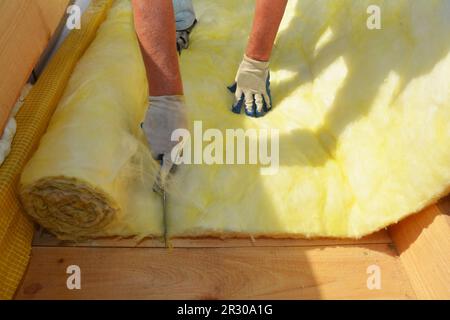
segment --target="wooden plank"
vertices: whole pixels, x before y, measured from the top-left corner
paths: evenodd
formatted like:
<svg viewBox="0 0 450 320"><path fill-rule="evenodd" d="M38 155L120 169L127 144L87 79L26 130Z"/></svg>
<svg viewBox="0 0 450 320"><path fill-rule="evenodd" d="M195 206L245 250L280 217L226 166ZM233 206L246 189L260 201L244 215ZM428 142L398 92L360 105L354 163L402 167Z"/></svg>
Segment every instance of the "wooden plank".
<svg viewBox="0 0 450 320"><path fill-rule="evenodd" d="M408 218L395 225L390 228L390 233L394 243L400 255L400 259L417 297L421 299L450 299L450 217L445 213L441 211L437 205L433 205L419 213ZM448 201L448 197L441 202L443 204Z"/></svg>
<svg viewBox="0 0 450 320"><path fill-rule="evenodd" d="M2 76L0 78L0 133L3 132L4 127L12 109L31 73L52 36L65 12L69 0L40 0L36 1L22 0L0 0L0 73Z"/></svg>
<svg viewBox="0 0 450 320"><path fill-rule="evenodd" d="M229 248L78 248L34 247L28 271L16 295L17 299L183 299L280 299L344 299L348 298L361 299L383 298L390 299L402 299L415 298L411 288L396 256L391 247L385 244L374 244L361 246L317 248L313 247ZM66 268L70 265L78 265L81 269L81 290L68 290L66 286ZM372 265L379 266L381 273L381 290L368 290L367 285L367 268Z"/></svg>
<svg viewBox="0 0 450 320"><path fill-rule="evenodd" d="M386 229L373 234L358 240L348 239L283 239L261 238L254 239L248 238L233 238L229 239L207 238L193 238L173 239L168 242L170 247L184 248L195 247L199 248L220 247L294 247L317 246L342 245L367 244L387 244L392 242ZM38 231L34 235L33 246L38 247L58 246L69 247L137 247L145 248L158 247L166 247L165 243L160 239L144 239L140 241L130 238L126 239L114 238L107 238L76 242L70 241L62 241L47 232Z"/></svg>

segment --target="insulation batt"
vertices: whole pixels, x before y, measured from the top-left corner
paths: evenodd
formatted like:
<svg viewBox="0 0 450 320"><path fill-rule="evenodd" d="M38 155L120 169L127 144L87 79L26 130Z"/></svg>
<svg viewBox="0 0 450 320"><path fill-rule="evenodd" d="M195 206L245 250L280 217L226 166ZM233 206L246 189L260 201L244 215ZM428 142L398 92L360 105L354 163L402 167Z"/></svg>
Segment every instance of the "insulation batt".
<svg viewBox="0 0 450 320"><path fill-rule="evenodd" d="M254 128L261 129L274 128L279 130L280 168L276 175L262 175L257 165L188 165L180 167L172 185L173 196L168 198L168 236L233 236L237 235L307 237L360 237L387 226L421 209L447 192L450 180L450 1L422 0L413 1L289 0L271 60L271 85L274 109L264 117L256 119L230 113L233 97L224 88L233 81L251 29L254 1L231 0L215 1L200 0L194 2L199 22L191 35L191 47L181 55L181 65L190 120L203 120L203 129ZM381 30L367 29L369 5L378 5L381 10Z"/></svg>
<svg viewBox="0 0 450 320"><path fill-rule="evenodd" d="M426 0L409 1L289 0L271 60L271 80L274 109L263 118L256 119L230 113L233 97L225 88L233 81L244 51L252 20L254 1L223 0L217 1L198 0L194 2L199 22L191 35L191 47L181 55L181 65L190 125L196 120L202 120L203 129L279 129L280 166L277 175L262 175L258 165L180 165L168 188L167 231L170 237L189 236L360 237L385 227L421 209L447 192L450 184L450 1ZM146 83L144 69L132 28L130 2L117 1L93 44L77 67L46 134L22 176L22 197L27 211L46 227L66 237L116 235L159 235L163 233L161 200L151 191L151 181L157 170L143 144L138 125L145 113ZM375 4L381 8L382 29L370 31L366 25L368 7Z"/></svg>
<svg viewBox="0 0 450 320"><path fill-rule="evenodd" d="M26 211L42 225L63 239L74 239L104 236L160 236L164 234L161 200L151 191L158 165L153 162L140 126L147 107L147 86L144 68L133 26L131 8L128 1L117 1L109 12L107 19L101 26L95 39L77 65L47 130L40 142L39 148L25 168L21 178L21 197Z"/></svg>

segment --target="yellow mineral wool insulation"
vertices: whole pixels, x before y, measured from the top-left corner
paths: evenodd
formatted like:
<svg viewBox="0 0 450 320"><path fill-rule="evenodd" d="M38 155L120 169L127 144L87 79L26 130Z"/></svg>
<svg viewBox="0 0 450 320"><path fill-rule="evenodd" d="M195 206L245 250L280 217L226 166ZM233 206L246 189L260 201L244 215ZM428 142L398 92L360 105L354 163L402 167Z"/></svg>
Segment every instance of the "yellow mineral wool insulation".
<svg viewBox="0 0 450 320"><path fill-rule="evenodd" d="M200 119L203 131L214 127L225 135L225 129L277 129L279 133L279 169L272 175L263 175L259 165L181 165L173 178L168 194L167 233L172 236L303 236L359 237L375 231L419 210L446 192L450 185L450 33L450 3L446 1L289 1L271 61L272 89L274 108L266 117L255 119L229 112L233 97L225 89L233 80L244 50L252 19L254 1L199 1L194 2L200 22L192 34L190 49L182 52L181 63L190 123ZM46 216L40 222L64 238L89 237L108 235L161 235L163 231L161 201L150 191L157 165L150 158L137 125L145 110L145 74L132 29L130 2L124 1L116 4L94 43L76 70L40 148L23 175L23 194L27 209L34 216ZM367 23L369 5L378 5L381 10L381 30L368 30ZM123 19L114 28L114 18Z"/></svg>
<svg viewBox="0 0 450 320"><path fill-rule="evenodd" d="M180 57L190 122L201 119L203 129L218 128L225 135L225 129L242 128L279 129L279 171L273 175L263 175L257 165L182 165L174 178L168 204L168 236L231 236L235 235L360 237L387 226L419 210L449 190L450 178L450 2L445 0L390 1L358 0L327 1L307 0L289 1L271 60L273 111L263 118L256 119L230 113L233 97L225 89L233 80L248 38L254 9L254 1L230 0L215 1L199 0L194 2L199 22L191 35L191 46ZM381 14L381 29L368 29L367 20L373 24L373 11ZM377 5L381 11L368 10L370 5Z"/></svg>
<svg viewBox="0 0 450 320"><path fill-rule="evenodd" d="M99 28L96 38L77 65L38 149L24 170L21 179L21 198L26 211L43 226L63 239L74 239L104 236L160 236L164 234L161 199L151 190L158 166L152 159L140 127L147 105L147 86L144 68L133 26L131 8L128 0L117 0L109 11L107 19Z"/></svg>

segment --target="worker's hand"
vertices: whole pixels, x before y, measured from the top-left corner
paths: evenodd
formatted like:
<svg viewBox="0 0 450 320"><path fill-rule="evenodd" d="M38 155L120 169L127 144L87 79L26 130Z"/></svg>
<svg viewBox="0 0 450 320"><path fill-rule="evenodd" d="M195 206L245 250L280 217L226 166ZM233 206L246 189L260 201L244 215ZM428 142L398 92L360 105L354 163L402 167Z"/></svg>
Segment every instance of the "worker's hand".
<svg viewBox="0 0 450 320"><path fill-rule="evenodd" d="M232 108L232 111L239 114L241 111L242 105L245 104L245 112L248 116L257 117L262 116L271 109L272 104L270 90L270 85L269 62L263 62L254 60L245 55L238 70L235 80L235 84L228 88L231 92L235 94L235 102Z"/></svg>
<svg viewBox="0 0 450 320"><path fill-rule="evenodd" d="M145 133L153 157L157 160L162 160L162 172L167 174L171 171L173 166L176 161L175 157L180 156L182 149L178 141L171 141L172 133L177 129L187 128L186 110L183 96L158 96L149 98L149 106L142 127Z"/></svg>

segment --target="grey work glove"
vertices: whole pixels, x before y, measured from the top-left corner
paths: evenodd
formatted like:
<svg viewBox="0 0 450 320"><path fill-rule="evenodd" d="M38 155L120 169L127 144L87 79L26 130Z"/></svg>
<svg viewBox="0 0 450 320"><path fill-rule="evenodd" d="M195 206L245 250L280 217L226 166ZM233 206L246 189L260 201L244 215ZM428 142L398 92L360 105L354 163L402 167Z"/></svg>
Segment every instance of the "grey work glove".
<svg viewBox="0 0 450 320"><path fill-rule="evenodd" d="M161 183L164 184L166 178L173 168L176 159L172 159L172 149L176 156L180 157L182 149L178 141L171 141L172 134L176 129L187 128L186 110L183 96L158 96L149 98L149 106L142 127L148 141L153 158L161 161ZM174 150L175 146L178 150Z"/></svg>

